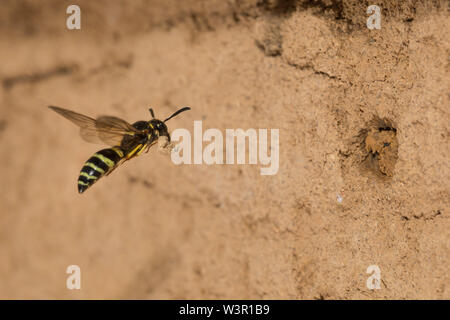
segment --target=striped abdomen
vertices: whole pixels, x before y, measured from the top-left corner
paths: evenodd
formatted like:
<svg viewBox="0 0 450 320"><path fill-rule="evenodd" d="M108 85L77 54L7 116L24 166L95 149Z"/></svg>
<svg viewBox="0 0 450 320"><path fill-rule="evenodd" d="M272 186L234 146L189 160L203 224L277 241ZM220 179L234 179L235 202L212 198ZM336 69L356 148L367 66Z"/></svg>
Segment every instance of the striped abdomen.
<svg viewBox="0 0 450 320"><path fill-rule="evenodd" d="M99 179L113 170L119 162L124 156L124 151L119 147L115 147L111 148L105 149L99 151L86 161L80 173L78 180L78 189L79 193L83 193L87 189Z"/></svg>

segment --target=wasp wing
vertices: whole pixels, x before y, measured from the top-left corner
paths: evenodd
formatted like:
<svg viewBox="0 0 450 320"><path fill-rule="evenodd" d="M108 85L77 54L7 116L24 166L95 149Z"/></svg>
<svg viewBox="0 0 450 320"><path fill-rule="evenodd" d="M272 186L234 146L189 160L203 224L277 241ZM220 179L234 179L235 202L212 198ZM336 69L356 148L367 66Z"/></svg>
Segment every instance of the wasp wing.
<svg viewBox="0 0 450 320"><path fill-rule="evenodd" d="M110 145L120 145L125 135L133 136L137 133L142 133L127 122L119 118L111 116L102 116L97 118L95 123L99 138L104 142Z"/></svg>
<svg viewBox="0 0 450 320"><path fill-rule="evenodd" d="M80 127L80 134L85 141L93 143L98 143L103 144L103 143L98 136L95 123L96 123L95 119L89 117L69 110L54 106L50 106L48 107L62 116L69 120L76 125Z"/></svg>
<svg viewBox="0 0 450 320"><path fill-rule="evenodd" d="M105 144L113 146L120 145L125 134L132 135L141 132L136 129L125 121L116 117L106 116L99 117L97 120L89 117L60 107L50 106L51 109L80 127L80 134L83 139L88 142L93 143Z"/></svg>

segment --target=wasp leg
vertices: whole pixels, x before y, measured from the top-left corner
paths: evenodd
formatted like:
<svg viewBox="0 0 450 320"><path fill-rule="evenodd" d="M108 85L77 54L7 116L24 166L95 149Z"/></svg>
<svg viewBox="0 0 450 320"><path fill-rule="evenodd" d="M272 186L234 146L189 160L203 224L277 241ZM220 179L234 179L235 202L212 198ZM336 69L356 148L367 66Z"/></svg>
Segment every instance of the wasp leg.
<svg viewBox="0 0 450 320"><path fill-rule="evenodd" d="M142 152L143 146L144 145L140 144L137 146L130 152L126 155L126 159L128 160L135 156L139 155Z"/></svg>
<svg viewBox="0 0 450 320"><path fill-rule="evenodd" d="M147 144L145 148L146 153L148 153L150 149L153 145L157 143L156 141L150 144Z"/></svg>
<svg viewBox="0 0 450 320"><path fill-rule="evenodd" d="M138 156L143 153L146 148L146 146L144 146L137 152L136 156Z"/></svg>

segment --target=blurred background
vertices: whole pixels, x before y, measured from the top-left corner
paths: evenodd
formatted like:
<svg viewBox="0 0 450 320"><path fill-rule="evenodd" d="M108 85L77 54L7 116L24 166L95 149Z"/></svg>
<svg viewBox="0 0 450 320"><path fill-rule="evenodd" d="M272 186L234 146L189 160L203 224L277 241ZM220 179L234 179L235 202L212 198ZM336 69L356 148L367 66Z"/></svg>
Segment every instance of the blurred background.
<svg viewBox="0 0 450 320"><path fill-rule="evenodd" d="M120 1L2 0L0 10L0 141L3 152L0 163L0 299L315 299L450 298L448 269L449 261L449 74L448 5L445 1L269 0L158 0ZM48 109L48 105L60 106L94 117L105 114L117 116L130 122L149 119L148 108L152 106L158 118L165 118L184 105L193 109L168 122L169 129L186 128L192 132L194 120L203 120L203 129L280 128L280 169L275 176L260 176L260 165L174 165L168 156L153 150L122 166L81 195L77 191L77 178L84 161L103 146L85 143L73 124ZM392 155L392 176L383 175L365 146L364 134L377 129L375 119L382 119L395 128L398 147ZM382 17L382 30L369 30L366 25L368 5L380 5ZM81 30L66 29L66 8L74 3L81 8ZM66 289L66 267L77 264L81 269L81 290ZM368 290L366 268L377 264L381 271L381 290Z"/></svg>

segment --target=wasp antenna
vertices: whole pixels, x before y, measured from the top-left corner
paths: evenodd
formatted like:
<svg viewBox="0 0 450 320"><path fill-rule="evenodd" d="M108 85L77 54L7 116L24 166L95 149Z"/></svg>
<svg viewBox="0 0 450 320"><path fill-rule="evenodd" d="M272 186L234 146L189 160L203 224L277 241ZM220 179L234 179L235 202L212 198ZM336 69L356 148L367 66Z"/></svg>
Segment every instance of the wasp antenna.
<svg viewBox="0 0 450 320"><path fill-rule="evenodd" d="M192 109L189 107L185 107L183 108L182 108L177 111L168 118L163 121L165 122L169 120L179 114L185 111L190 110Z"/></svg>
<svg viewBox="0 0 450 320"><path fill-rule="evenodd" d="M149 111L153 119L155 118L154 113L152 108L149 108Z"/></svg>

